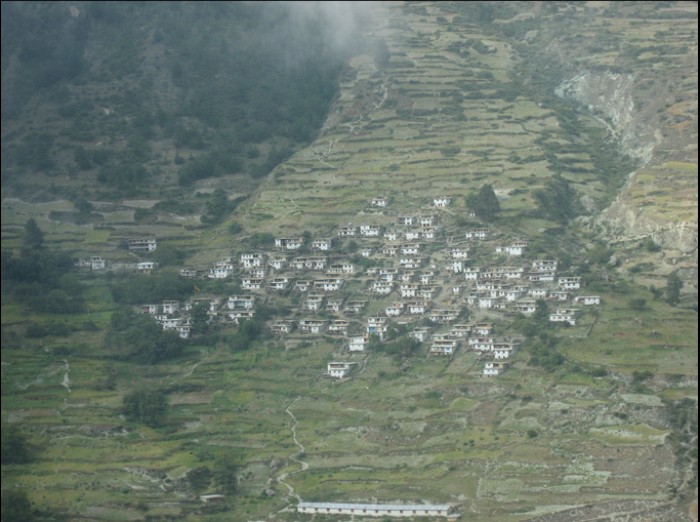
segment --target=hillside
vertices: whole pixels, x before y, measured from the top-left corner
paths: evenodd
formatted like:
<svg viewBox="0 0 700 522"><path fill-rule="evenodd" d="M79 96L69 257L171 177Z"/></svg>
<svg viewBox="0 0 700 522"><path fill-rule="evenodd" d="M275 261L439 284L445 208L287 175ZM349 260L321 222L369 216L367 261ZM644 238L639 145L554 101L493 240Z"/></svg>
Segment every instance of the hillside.
<svg viewBox="0 0 700 522"><path fill-rule="evenodd" d="M298 502L450 505L459 521L692 520L697 478L697 4L686 2L371 2L351 12L257 10L255 3L209 4L199 13L194 4L108 4L106 14L90 3L28 4L22 17L65 16L49 37L68 46L87 12L82 65L72 77L64 70L45 91L22 100L16 35L4 22L16 7L3 4L2 399L3 449L3 520L184 520L338 520L344 517L300 514ZM209 82L210 74L240 44L243 33L264 48L238 57L253 77L257 58L272 64L253 87L273 81L278 114L298 110L310 117L303 137L285 135L276 124L250 143L239 133L254 120L229 117L249 109L254 93L243 88L217 124L186 102L198 88L226 99L234 69ZM56 98L58 90L70 91L71 103L105 107L90 93L107 85L124 96L108 110L126 111L125 83L133 84L139 102L104 148L149 172L122 185L106 183L98 165L76 170L79 140L64 131L78 122ZM238 169L181 181L183 169L229 148L224 137L236 134ZM131 37L142 73L121 76L103 51L137 18ZM204 148L183 147L157 117L140 136L130 120L145 110L200 133ZM306 44L317 46L303 76L275 76L280 41L289 36L286 60ZM45 164L21 160L41 126L50 137ZM102 113L90 116L89 162L101 134L112 132ZM186 56L204 26L220 46ZM325 87L304 108L294 104L316 81ZM281 29L271 40L243 31L248 25ZM133 159L132 148L147 142L150 156ZM239 154L253 146L261 156ZM195 63L208 55L215 65Z"/></svg>

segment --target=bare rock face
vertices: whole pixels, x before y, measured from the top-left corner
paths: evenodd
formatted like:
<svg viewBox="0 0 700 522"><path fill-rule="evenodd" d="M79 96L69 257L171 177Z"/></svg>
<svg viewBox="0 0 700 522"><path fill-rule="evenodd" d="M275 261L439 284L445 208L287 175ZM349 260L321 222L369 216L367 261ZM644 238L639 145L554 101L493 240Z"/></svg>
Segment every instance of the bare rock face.
<svg viewBox="0 0 700 522"><path fill-rule="evenodd" d="M694 162L698 161L695 153L668 132L662 132L663 126L659 116L663 104L669 102L667 88L659 84L658 96L641 106L634 102L638 80L634 74L622 74L605 71L584 71L559 85L555 92L558 96L573 100L584 106L608 128L612 139L616 139L621 152L639 161L639 169L631 173L624 187L611 205L598 214L595 221L609 241L622 242L651 237L665 252L664 261L654 268L660 275L681 268L681 273L690 274L697 273L698 228L697 223L697 181L689 178L687 174L664 166L669 159ZM676 150L672 157L660 151Z"/></svg>
<svg viewBox="0 0 700 522"><path fill-rule="evenodd" d="M600 214L597 220L608 232L612 237L621 238L638 238L650 237L665 250L673 250L684 256L694 257L697 265L698 231L697 222L683 221L676 221L664 222L645 215L644 209L631 205L624 191L613 203Z"/></svg>
<svg viewBox="0 0 700 522"><path fill-rule="evenodd" d="M631 74L620 74L609 72L599 72L586 71L562 83L555 91L558 96L576 101L586 107L606 125L614 138L618 141L622 153L640 160L643 165L652 159L654 148L657 143L654 127L645 122L640 108L635 106L634 99L635 77Z"/></svg>

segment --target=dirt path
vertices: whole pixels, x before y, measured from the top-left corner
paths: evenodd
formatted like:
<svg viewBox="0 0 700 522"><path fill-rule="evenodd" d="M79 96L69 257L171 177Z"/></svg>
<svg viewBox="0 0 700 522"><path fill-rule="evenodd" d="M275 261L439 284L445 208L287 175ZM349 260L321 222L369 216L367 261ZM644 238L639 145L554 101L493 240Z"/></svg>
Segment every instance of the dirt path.
<svg viewBox="0 0 700 522"><path fill-rule="evenodd" d="M301 469L279 475L275 480L277 482L284 485L287 488L289 497L293 497L297 499L297 501L301 501L301 497L295 493L294 488L285 480L289 477L307 470L310 464L296 457L304 454L305 450L304 446L299 441L297 437L296 428L299 423L291 409L293 405L299 401L302 397L298 397L285 409L285 413L290 416L292 420L292 424L290 428L294 444L298 447L298 452L290 456L289 459L299 465ZM286 508L281 511L287 511L290 508Z"/></svg>

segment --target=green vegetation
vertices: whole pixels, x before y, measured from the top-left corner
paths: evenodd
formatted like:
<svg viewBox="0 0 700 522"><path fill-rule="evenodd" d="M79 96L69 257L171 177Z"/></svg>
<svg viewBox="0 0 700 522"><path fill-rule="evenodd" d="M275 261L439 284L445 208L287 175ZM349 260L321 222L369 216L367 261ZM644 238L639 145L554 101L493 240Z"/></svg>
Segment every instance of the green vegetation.
<svg viewBox="0 0 700 522"><path fill-rule="evenodd" d="M561 176L557 175L547 180L543 189L535 191L533 195L538 205L538 211L541 216L548 218L559 223L564 224L581 213L581 207L576 192L571 186L569 182Z"/></svg>
<svg viewBox="0 0 700 522"><path fill-rule="evenodd" d="M476 215L478 217L485 222L490 223L494 221L501 210L500 204L491 185L486 184L481 187L478 193L468 196L466 200L467 205Z"/></svg>
<svg viewBox="0 0 700 522"><path fill-rule="evenodd" d="M551 516L574 520L587 505L633 519L641 502L671 521L684 517L697 481L697 314L688 306L687 259L658 242L602 233L597 219L634 167L605 128L606 116L552 94L558 85L583 70L635 75L634 104L663 119L662 135L679 141L657 148L680 159L692 120L682 120L697 97L685 94L664 109L668 85L658 90L649 73L688 83L685 61L696 33L695 4L454 2L373 6L360 46L352 33L339 51L322 36L334 31L315 3L308 18L288 4L21 4L4 2L3 13L3 175L2 288L3 520L263 520L300 520L292 505L303 500L454 503L468 520L516 522ZM346 338L334 335L271 334L272 320L313 316L300 308L305 296L293 289L255 292L255 318L234 323L223 310L210 318L207 299L242 294L238 274L226 280L180 278L183 263L202 271L224 257L274 249L275 237L303 237L306 245L293 255L310 253L312 238L335 237L339 225L375 223L392 230L399 215L437 215L439 239L422 243L423 269L437 271L434 305L460 308L459 322L494 321L496 337L522 342L497 378L481 375L487 355L467 348L465 338L451 358L428 356L428 345L409 337L414 326L429 326L436 335L450 334L450 325L391 318L385 338L372 337L364 354L349 353ZM445 245L463 247L464 231L486 225L492 234L487 241L470 243L470 267L527 266L532 259L557 259L557 275L582 275L585 295L600 295L601 307L541 299L530 317L465 306L472 283L454 294L447 284ZM639 171L621 196L646 218L645 209L693 223L688 184L698 176L693 164L674 160ZM395 267L399 258L361 257L360 250L376 241L359 238L335 243L329 262L345 254L359 272L334 298L367 300L372 268ZM135 307L194 297L191 339L181 339ZM395 302L396 292L352 314L322 311L319 319L349 319L352 336L364 334L366 319ZM516 238L529 241L523 259L492 254L491 246ZM146 255L117 247L133 237L158 237L158 250ZM105 270L75 269L73 259L103 254L115 267ZM324 374L330 361L354 362L351 377L337 381ZM576 326L554 325L548 314L561 308L578 307ZM151 275L130 273L127 266L146 259L161 264ZM663 259L674 259L661 278L640 281ZM221 504L201 505L198 494L225 494ZM388 208L369 208L368 201L380 194L390 196ZM448 209L429 208L438 194L453 197ZM310 271L294 273L292 280L326 277ZM272 180L262 178L282 161Z"/></svg>
<svg viewBox="0 0 700 522"><path fill-rule="evenodd" d="M167 396L163 391L150 389L140 389L130 392L124 396L123 403L123 412L129 419L153 427L160 425L167 411L168 403Z"/></svg>
<svg viewBox="0 0 700 522"><path fill-rule="evenodd" d="M183 352L185 343L175 331L166 331L149 317L134 313L130 311L112 313L110 328L107 334L106 341L107 347L114 356L119 359L149 364L153 364L173 359Z"/></svg>

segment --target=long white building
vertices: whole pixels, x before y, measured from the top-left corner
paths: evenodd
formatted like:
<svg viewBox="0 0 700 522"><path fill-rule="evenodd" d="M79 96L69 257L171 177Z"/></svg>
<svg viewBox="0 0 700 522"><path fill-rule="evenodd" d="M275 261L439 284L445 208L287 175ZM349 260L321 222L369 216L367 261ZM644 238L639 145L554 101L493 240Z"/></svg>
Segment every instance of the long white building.
<svg viewBox="0 0 700 522"><path fill-rule="evenodd" d="M300 502L297 506L297 511L301 513L320 514L356 515L366 517L446 517L454 514L454 507L446 504L440 504L436 505L428 504L379 504L308 502Z"/></svg>

